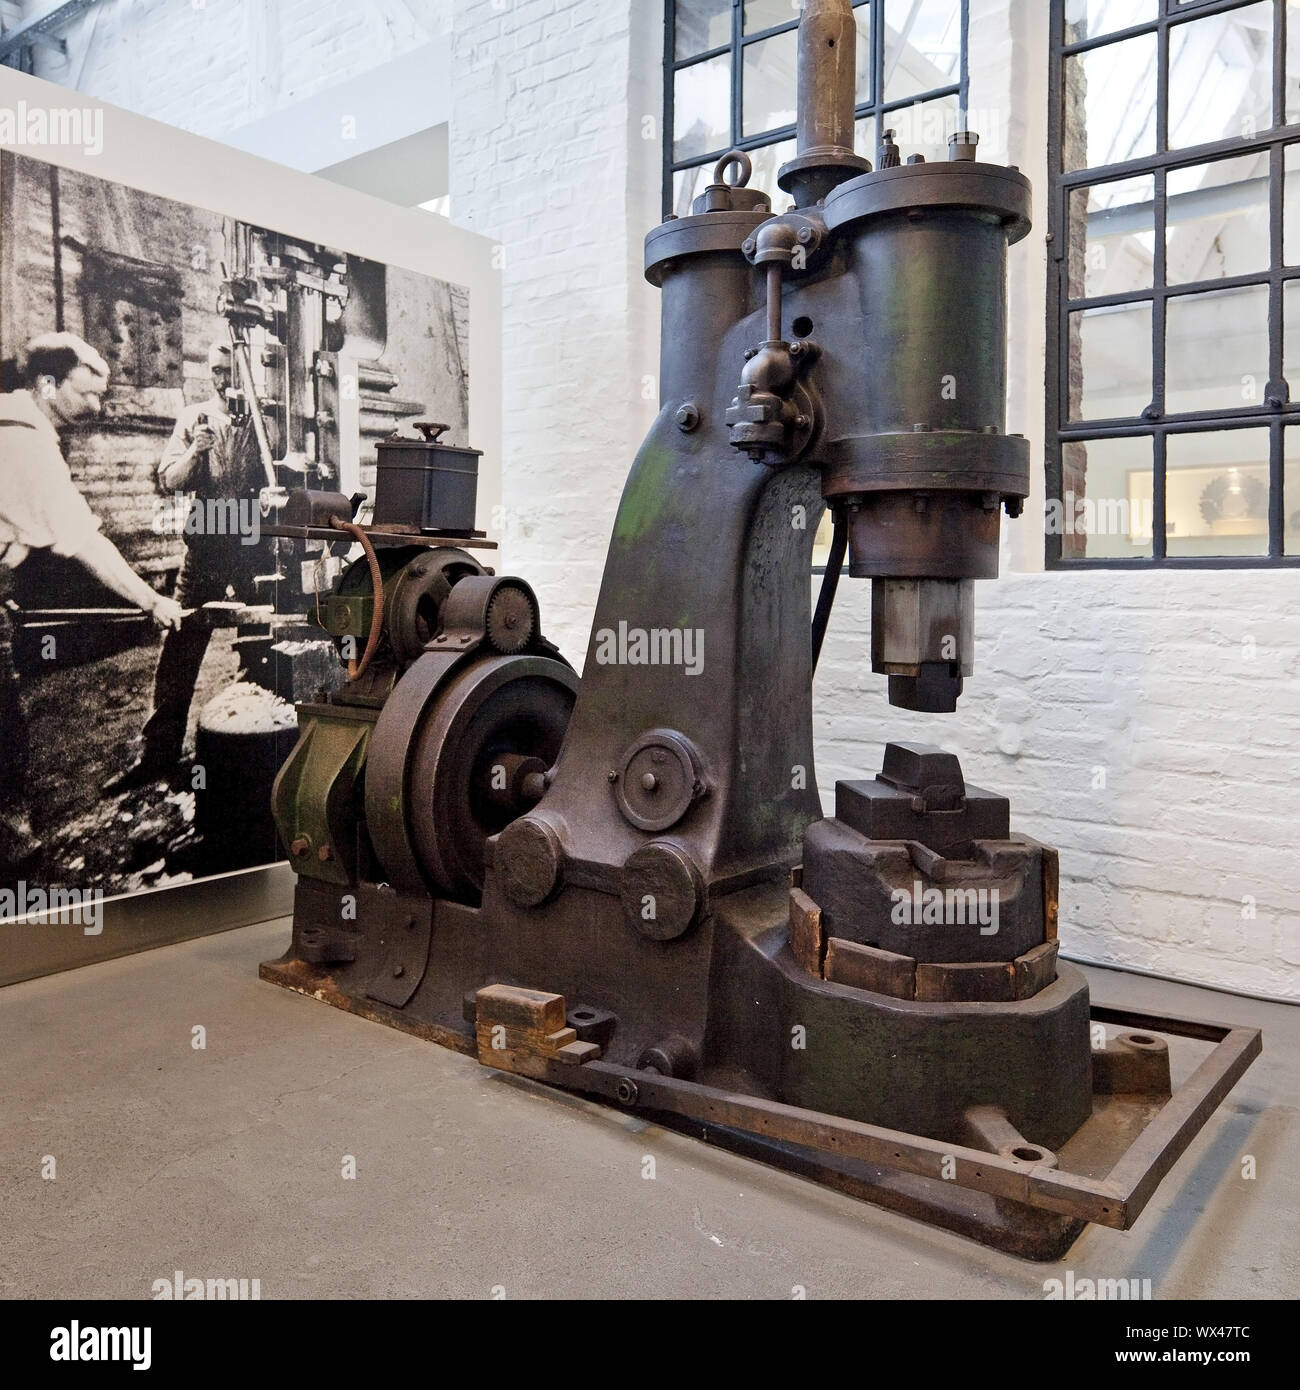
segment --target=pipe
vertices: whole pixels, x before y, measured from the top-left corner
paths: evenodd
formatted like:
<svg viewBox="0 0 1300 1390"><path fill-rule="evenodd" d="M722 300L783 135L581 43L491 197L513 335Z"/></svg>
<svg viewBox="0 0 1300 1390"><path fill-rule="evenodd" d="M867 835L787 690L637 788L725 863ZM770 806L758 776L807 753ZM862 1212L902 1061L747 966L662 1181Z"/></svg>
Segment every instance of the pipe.
<svg viewBox="0 0 1300 1390"><path fill-rule="evenodd" d="M833 536L822 585L814 617L812 636L812 671L815 675L833 607L847 547L848 530L844 512L839 508L833 510Z"/></svg>
<svg viewBox="0 0 1300 1390"><path fill-rule="evenodd" d="M827 150L853 151L854 145L854 117L856 90L857 30L851 0L806 0L798 41L798 120L797 147L799 156Z"/></svg>
<svg viewBox="0 0 1300 1390"><path fill-rule="evenodd" d="M360 662L351 661L348 668L350 682L359 679L368 669L379 643L383 625L384 599L384 585L382 572L371 540L362 527L342 517L336 516L331 518L331 527L349 534L362 548L368 563L372 583L374 606L365 649Z"/></svg>
<svg viewBox="0 0 1300 1390"><path fill-rule="evenodd" d="M231 335L235 359L242 378L261 460L269 488L275 489L278 485L270 443L257 394L251 360L247 343Z"/></svg>

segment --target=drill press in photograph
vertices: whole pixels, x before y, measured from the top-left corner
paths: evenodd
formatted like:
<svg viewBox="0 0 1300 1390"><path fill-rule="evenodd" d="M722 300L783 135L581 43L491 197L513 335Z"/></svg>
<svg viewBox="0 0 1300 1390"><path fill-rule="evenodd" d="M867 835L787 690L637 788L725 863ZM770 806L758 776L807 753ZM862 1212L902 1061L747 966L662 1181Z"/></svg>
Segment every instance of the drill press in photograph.
<svg viewBox="0 0 1300 1390"><path fill-rule="evenodd" d="M268 532L297 547L357 541L364 550L308 608L346 665L338 687L298 706L299 739L274 784L274 817L297 878L291 942L261 978L557 1089L599 1101L1030 1260L1059 1259L1089 1223L1126 1231L1261 1049L1259 1030L1094 1004L1084 974L1057 953L1061 889L1057 849L1011 829L1017 786L971 786L955 753L889 732L891 709L944 716L960 730L963 689L981 678L974 659L977 581L997 579L1003 524L1029 526L1030 446L1007 419L1008 265L1031 230L1031 183L1017 169L981 159L979 133L959 124L943 158L906 157L887 129L872 159L855 150L858 32L850 0L806 0L798 28L797 145L779 171L780 200L753 185L750 153L724 153L689 211L649 231L644 274L662 295L661 410L629 474L612 533L582 676L546 636L546 617L527 578L494 573L473 522L474 451L428 436L380 444L374 516L361 524L341 489L296 489ZM884 761L837 783L827 816L814 778L814 677L841 581L871 581L870 665ZM809 585L814 538L827 513L832 537L816 604Z"/></svg>

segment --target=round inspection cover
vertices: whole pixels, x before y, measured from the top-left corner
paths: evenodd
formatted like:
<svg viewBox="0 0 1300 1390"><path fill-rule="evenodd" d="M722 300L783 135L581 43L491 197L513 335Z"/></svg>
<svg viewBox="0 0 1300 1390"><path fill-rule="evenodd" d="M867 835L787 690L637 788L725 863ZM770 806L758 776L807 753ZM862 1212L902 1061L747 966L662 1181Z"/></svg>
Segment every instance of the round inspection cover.
<svg viewBox="0 0 1300 1390"><path fill-rule="evenodd" d="M665 830L679 822L704 791L698 755L688 738L669 730L653 730L641 736L625 754L616 787L616 798L620 811L633 826L644 831L657 832Z"/></svg>

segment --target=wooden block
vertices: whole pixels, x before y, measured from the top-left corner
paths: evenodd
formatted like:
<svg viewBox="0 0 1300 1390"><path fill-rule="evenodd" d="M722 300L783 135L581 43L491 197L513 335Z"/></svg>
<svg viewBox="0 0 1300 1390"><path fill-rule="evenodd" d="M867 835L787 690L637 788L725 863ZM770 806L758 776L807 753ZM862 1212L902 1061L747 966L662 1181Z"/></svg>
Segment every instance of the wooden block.
<svg viewBox="0 0 1300 1390"><path fill-rule="evenodd" d="M598 1044L591 1042L572 1042L556 1051L556 1060L570 1064L579 1064L599 1058L602 1050Z"/></svg>
<svg viewBox="0 0 1300 1390"><path fill-rule="evenodd" d="M1059 911L1059 854L1057 850L1043 845L1042 850L1043 878L1043 906L1045 929L1045 942L1056 942L1058 935Z"/></svg>
<svg viewBox="0 0 1300 1390"><path fill-rule="evenodd" d="M910 957L832 937L827 940L824 975L829 982L903 999L911 999L915 996L916 962Z"/></svg>
<svg viewBox="0 0 1300 1390"><path fill-rule="evenodd" d="M566 1008L564 996L510 986L496 984L477 991L476 1020L480 1028L485 1024L501 1024L511 1028L547 1036L566 1027Z"/></svg>
<svg viewBox="0 0 1300 1390"><path fill-rule="evenodd" d="M1016 959L1014 963L1015 975L1015 998L1022 999L1033 997L1056 979L1059 944L1056 940L1048 940Z"/></svg>
<svg viewBox="0 0 1300 1390"><path fill-rule="evenodd" d="M825 952L825 940L821 922L821 909L800 888L794 887L790 889L789 936L793 954L800 965L806 972L818 978L822 977Z"/></svg>
<svg viewBox="0 0 1300 1390"><path fill-rule="evenodd" d="M1014 966L1010 963L931 963L917 962L915 1000L927 1002L1001 1002L1014 1000Z"/></svg>

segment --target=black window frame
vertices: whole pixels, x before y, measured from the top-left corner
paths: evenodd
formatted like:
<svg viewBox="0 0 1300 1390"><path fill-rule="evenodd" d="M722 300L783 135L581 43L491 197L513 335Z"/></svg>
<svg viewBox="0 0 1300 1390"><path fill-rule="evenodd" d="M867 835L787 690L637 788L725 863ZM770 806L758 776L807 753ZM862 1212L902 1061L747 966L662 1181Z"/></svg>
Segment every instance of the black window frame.
<svg viewBox="0 0 1300 1390"><path fill-rule="evenodd" d="M1048 183L1047 373L1045 451L1047 499L1065 506L1063 444L1118 438L1152 438L1152 554L1148 556L1065 556L1062 534L1045 533L1045 557L1048 570L1259 569L1300 567L1300 554L1285 554L1286 428L1300 429L1300 398L1270 406L1269 397L1285 379L1284 284L1300 280L1300 265L1288 268L1283 257L1287 146L1300 145L1300 123L1274 125L1253 135L1168 150L1169 35L1181 24L1246 7L1255 0L1159 0L1157 18L1073 43L1065 41L1065 0L1050 0ZM1069 315L1083 307L1134 302L1152 303L1152 404L1164 405L1167 301L1236 288L1266 286L1269 291L1269 380L1259 405L1197 412L1159 413L1113 422L1069 421ZM1170 435L1266 427L1269 431L1269 554L1249 556L1169 556L1166 529L1167 442ZM1166 174L1227 156L1269 153L1270 264L1267 271L1170 287L1165 284ZM1157 34L1156 153L1126 162L1064 171L1066 59L1071 56L1151 33ZM1073 189L1147 174L1154 175L1155 248L1152 289L1072 300L1069 296L1070 195ZM1286 117L1287 0L1273 0L1273 118ZM1300 397L1300 380L1292 391Z"/></svg>
<svg viewBox="0 0 1300 1390"><path fill-rule="evenodd" d="M749 137L743 136L744 50L751 45L797 29L799 21L797 13L791 21L749 34L744 32L743 0L733 0L729 42L679 61L676 56L676 22L677 0L665 0L663 163L663 216L673 214L675 174L715 164L728 149L738 148L747 152L776 145L794 138L797 129L793 124ZM680 70L729 54L731 58L731 134L734 141L725 148L682 161L674 160L675 76ZM872 101L855 107L855 122L875 117L877 145L888 115L927 102L956 96L960 113L967 111L969 102L969 36L970 0L960 0L961 45L958 82L888 103L882 101L884 82L884 0L854 0L854 8L871 8Z"/></svg>

